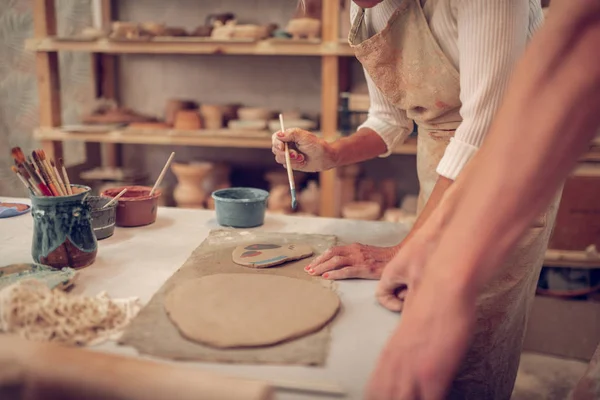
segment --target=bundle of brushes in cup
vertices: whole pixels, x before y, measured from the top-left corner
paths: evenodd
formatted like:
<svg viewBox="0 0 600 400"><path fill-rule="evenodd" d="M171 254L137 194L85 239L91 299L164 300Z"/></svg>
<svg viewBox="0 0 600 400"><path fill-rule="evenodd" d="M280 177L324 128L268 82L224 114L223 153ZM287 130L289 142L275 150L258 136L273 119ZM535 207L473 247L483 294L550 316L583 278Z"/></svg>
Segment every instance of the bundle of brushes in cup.
<svg viewBox="0 0 600 400"><path fill-rule="evenodd" d="M44 150L36 150L32 151L31 156L26 156L18 146L11 149L11 154L15 163L11 168L31 193L37 196L66 196L74 194L62 158L59 158L57 162L46 157Z"/></svg>

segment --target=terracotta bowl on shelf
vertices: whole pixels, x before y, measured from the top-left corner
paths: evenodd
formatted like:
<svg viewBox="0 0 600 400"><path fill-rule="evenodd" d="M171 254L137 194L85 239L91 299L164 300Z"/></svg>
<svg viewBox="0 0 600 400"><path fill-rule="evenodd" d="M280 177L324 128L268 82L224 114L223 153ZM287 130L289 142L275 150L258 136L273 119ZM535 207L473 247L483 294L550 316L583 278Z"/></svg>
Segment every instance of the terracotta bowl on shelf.
<svg viewBox="0 0 600 400"><path fill-rule="evenodd" d="M196 102L191 100L179 99L168 99L165 110L165 122L171 125L175 123L176 114L181 110L195 110L198 106Z"/></svg>
<svg viewBox="0 0 600 400"><path fill-rule="evenodd" d="M273 117L273 111L265 108L253 107L240 107L237 112L238 117L240 120L255 121L267 121Z"/></svg>
<svg viewBox="0 0 600 400"><path fill-rule="evenodd" d="M197 110L181 110L177 112L175 117L174 128L180 130L197 130L202 128L202 124L201 120L200 115Z"/></svg>

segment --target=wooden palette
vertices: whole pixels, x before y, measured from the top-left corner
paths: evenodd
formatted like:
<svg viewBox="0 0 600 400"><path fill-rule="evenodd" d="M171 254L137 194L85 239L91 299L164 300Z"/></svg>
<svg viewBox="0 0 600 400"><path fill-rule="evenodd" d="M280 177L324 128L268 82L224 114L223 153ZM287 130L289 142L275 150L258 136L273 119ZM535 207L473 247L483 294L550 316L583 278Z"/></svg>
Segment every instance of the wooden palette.
<svg viewBox="0 0 600 400"><path fill-rule="evenodd" d="M313 255L313 250L310 246L292 243L288 244L262 243L255 243L253 244L246 244L235 248L232 254L233 261L237 264L248 267L257 268L265 268L281 264L290 261L302 259Z"/></svg>

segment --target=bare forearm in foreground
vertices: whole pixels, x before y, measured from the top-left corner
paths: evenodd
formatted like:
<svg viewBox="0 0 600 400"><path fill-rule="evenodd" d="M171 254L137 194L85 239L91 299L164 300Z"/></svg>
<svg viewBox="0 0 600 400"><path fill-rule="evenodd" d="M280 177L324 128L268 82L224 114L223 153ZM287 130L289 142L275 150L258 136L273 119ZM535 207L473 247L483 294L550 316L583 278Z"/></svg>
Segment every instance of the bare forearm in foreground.
<svg viewBox="0 0 600 400"><path fill-rule="evenodd" d="M600 59L598 53L600 41L600 3L593 0L575 1L554 1L547 23L534 38L516 69L504 100L484 145L449 190L444 201L446 209L453 209L437 249L432 256L429 265L445 265L434 272L446 274L472 296L476 296L484 284L495 275L504 258L534 219L549 203L561 183L573 167L600 125Z"/></svg>

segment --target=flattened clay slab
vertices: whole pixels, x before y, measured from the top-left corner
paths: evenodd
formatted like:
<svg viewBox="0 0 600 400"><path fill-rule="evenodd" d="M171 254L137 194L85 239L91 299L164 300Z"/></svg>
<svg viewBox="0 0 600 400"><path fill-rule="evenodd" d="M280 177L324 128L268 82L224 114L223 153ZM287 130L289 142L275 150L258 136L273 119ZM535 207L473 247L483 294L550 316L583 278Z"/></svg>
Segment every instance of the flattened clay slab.
<svg viewBox="0 0 600 400"><path fill-rule="evenodd" d="M339 297L332 291L318 284L284 276L247 274L216 274L184 282L171 290L166 296L164 306L169 317L185 338L219 348L255 347L273 345L288 340L300 337L319 330L333 318L340 306Z"/></svg>
<svg viewBox="0 0 600 400"><path fill-rule="evenodd" d="M237 264L254 268L265 268L281 264L289 261L298 260L311 256L314 250L309 246L295 243L282 244L272 243L253 243L239 246L235 248L232 254L233 261Z"/></svg>

